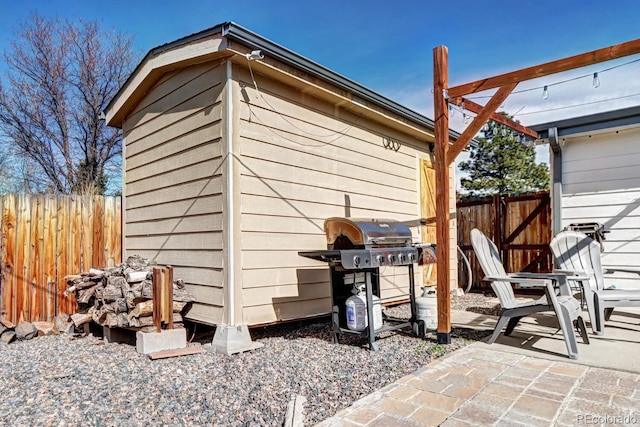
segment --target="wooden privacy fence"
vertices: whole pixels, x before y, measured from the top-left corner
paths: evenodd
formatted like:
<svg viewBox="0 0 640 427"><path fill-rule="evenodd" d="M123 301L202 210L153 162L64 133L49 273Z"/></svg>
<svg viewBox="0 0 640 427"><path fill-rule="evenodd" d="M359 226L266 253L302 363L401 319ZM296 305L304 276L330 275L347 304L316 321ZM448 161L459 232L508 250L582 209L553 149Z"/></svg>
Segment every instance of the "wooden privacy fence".
<svg viewBox="0 0 640 427"><path fill-rule="evenodd" d="M63 292L66 288L65 275L74 274L96 267L112 266L121 263L121 198L109 196L75 196L21 195L7 194L0 197L2 238L1 245L0 310L6 319L14 323L22 321L50 320L58 314L73 314L77 303L72 295L65 297Z"/></svg>
<svg viewBox="0 0 640 427"><path fill-rule="evenodd" d="M470 239L470 229L477 228L493 240L500 251L506 272L526 271L531 272L548 272L552 270L553 262L549 246L552 236L552 230L549 191L518 196L496 196L477 201L457 203L457 212L458 244L470 261L473 281L472 291L491 291L490 285L482 280L484 275L472 249Z"/></svg>

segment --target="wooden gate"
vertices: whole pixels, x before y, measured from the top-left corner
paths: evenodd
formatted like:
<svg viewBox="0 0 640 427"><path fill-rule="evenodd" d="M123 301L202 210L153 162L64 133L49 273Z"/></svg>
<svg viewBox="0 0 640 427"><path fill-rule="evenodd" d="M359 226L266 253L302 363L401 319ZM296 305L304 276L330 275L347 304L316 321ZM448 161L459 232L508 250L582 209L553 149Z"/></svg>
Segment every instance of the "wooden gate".
<svg viewBox="0 0 640 427"><path fill-rule="evenodd" d="M86 271L92 267L103 267L121 263L121 197L87 196L9 195L0 196L2 241L0 251L1 260L0 291L0 316L14 323L22 321L50 320L58 314L70 314L75 312L75 301L72 295L65 297L66 283L63 276Z"/></svg>
<svg viewBox="0 0 640 427"><path fill-rule="evenodd" d="M526 271L531 272L548 272L552 270L553 261L549 246L552 236L550 201L550 195L547 191L533 194L517 196L496 196L476 201L457 203L458 244L469 259L472 271L472 291L482 292L491 291L489 283L481 281L484 275L473 252L470 241L470 230L476 227L492 239L500 251L506 272Z"/></svg>

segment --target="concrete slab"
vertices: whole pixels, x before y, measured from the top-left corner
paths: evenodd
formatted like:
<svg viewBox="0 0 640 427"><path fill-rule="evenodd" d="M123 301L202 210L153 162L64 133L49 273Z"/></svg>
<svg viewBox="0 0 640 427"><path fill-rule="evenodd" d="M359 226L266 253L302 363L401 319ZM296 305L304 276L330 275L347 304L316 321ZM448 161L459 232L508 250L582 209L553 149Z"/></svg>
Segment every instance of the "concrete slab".
<svg viewBox="0 0 640 427"><path fill-rule="evenodd" d="M137 352L145 355L156 352L183 348L187 347L186 334L186 329L182 328L178 328L176 329L169 329L158 332L146 332L138 331L136 334L136 348Z"/></svg>
<svg viewBox="0 0 640 427"><path fill-rule="evenodd" d="M640 309L633 307L615 309L610 320L606 323L604 336L593 335L589 322L587 322L590 344L586 344L578 337L579 358L573 361L568 358L562 334L552 313L539 313L522 319L510 337L501 334L494 344L478 343L481 348L496 350L534 357L604 368L640 373L640 360L637 356L640 352ZM452 326L489 330L493 330L497 321L497 317L463 311L452 310Z"/></svg>
<svg viewBox="0 0 640 427"><path fill-rule="evenodd" d="M637 355L640 350L640 308L619 308L605 325L605 336L588 335L592 344L587 345L578 340L580 356L577 361L567 358L565 344L552 313L540 313L522 319L511 337L499 336L497 343L475 342L443 357L353 403L317 425L324 427L355 425L371 427L381 425L438 425L443 427L491 425L510 426L570 426L590 424L640 425L639 399L640 395L640 368ZM452 326L493 331L498 318L466 311L451 310Z"/></svg>

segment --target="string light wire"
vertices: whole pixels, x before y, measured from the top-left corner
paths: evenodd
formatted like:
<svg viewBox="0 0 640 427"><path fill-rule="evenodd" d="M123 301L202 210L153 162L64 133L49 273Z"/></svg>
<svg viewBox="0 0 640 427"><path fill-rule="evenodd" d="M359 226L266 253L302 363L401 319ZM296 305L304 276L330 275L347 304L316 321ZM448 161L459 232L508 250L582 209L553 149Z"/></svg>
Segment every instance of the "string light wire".
<svg viewBox="0 0 640 427"><path fill-rule="evenodd" d="M518 94L533 91L539 91L547 86L547 88L574 81L582 79L589 78L593 79L594 75L592 71L591 73L574 77L560 81L546 84L544 85L514 91L510 94ZM640 62L640 58L636 58L636 59L620 64L615 65L596 72L594 73L599 76L603 73L625 66L635 63ZM490 98L494 95L480 95L476 96L469 96L465 98L472 99L485 99Z"/></svg>

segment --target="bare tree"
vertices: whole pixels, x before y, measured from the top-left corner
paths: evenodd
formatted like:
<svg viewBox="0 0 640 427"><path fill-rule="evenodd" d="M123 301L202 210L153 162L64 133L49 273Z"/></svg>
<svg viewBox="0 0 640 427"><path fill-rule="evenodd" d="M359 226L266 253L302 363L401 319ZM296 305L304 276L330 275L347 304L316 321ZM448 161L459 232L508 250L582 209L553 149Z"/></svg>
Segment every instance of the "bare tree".
<svg viewBox="0 0 640 427"><path fill-rule="evenodd" d="M101 117L101 112L128 77L135 61L131 37L109 30L102 30L97 22L66 22L33 14L29 20L19 26L11 50L4 53L7 71L0 83L0 130L13 152L24 157L26 164L37 165L37 174L29 185L39 190L62 194L81 193L104 193L110 180L109 166L120 161L121 151L121 138L118 130L106 127Z"/></svg>

